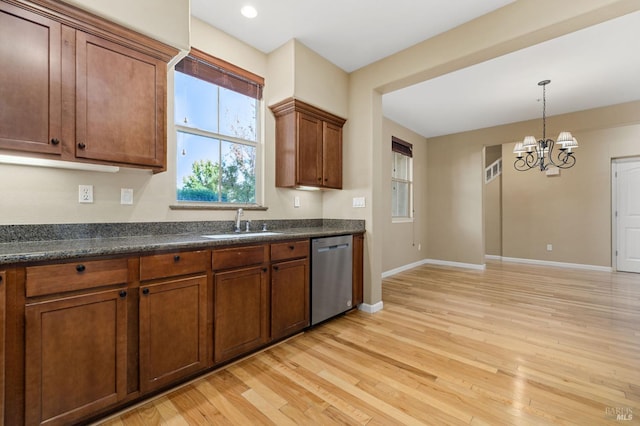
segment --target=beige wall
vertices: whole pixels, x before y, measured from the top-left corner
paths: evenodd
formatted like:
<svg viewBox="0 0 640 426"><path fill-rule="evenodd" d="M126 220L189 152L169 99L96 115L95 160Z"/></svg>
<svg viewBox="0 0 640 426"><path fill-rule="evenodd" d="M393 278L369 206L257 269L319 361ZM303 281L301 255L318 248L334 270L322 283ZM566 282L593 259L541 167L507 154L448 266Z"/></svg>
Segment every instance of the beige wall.
<svg viewBox="0 0 640 426"><path fill-rule="evenodd" d="M484 206L485 251L486 255L501 256L502 254L502 174L484 185L484 196L483 200Z"/></svg>
<svg viewBox="0 0 640 426"><path fill-rule="evenodd" d="M555 137L559 131L558 124L562 123L563 129L571 130L581 146L576 150L577 163L573 168L561 171L560 176L548 176L536 170L517 172L512 165L512 143L503 145L504 163L503 187L503 256L509 257L573 263L600 266L611 266L611 200L611 159L640 155L640 102L612 107L586 111L552 118L554 125L550 136ZM552 244L553 251L546 251L546 244Z"/></svg>
<svg viewBox="0 0 640 426"><path fill-rule="evenodd" d="M485 143L468 133L428 139L427 187L429 201L427 219L428 249L427 254L429 259L472 264L484 264L483 217L482 197L484 182L484 169L482 151Z"/></svg>
<svg viewBox="0 0 640 426"><path fill-rule="evenodd" d="M139 32L160 41L187 52L190 47L189 31L190 1L186 0L66 0L64 1L74 5Z"/></svg>
<svg viewBox="0 0 640 426"><path fill-rule="evenodd" d="M383 145L387 145L383 152L383 162L387 166L381 168L380 173L384 180L382 198L387 207L383 227L382 268L384 272L405 266L425 259L426 255L427 183L427 146L426 139L391 120L384 118L383 123ZM413 222L393 223L391 213L391 175L392 163L391 140L392 135L413 144L413 166L414 198L413 203L414 213Z"/></svg>
<svg viewBox="0 0 640 426"><path fill-rule="evenodd" d="M502 177L503 176L499 175L488 183L485 181L483 198L485 243L485 254L489 255L500 256L502 252L502 215L501 211ZM485 146L484 155L485 174L486 168L502 157L502 145Z"/></svg>
<svg viewBox="0 0 640 426"><path fill-rule="evenodd" d="M502 256L602 266L611 266L611 192L610 167L611 158L640 155L640 102L625 104L548 118L548 136L555 137L563 129L571 130L581 145L576 151L578 162L573 168L561 171L561 176L548 177L538 171L518 172L513 168L513 142L528 134L538 134L541 120L534 120L435 138L428 140L429 170L436 169L429 176L429 258L474 263L463 257L470 243L481 240L477 196L482 188L473 189L473 175L464 173L476 163L467 156L481 150L483 145L502 143L503 169L502 182ZM486 247L496 244L493 232L485 220ZM488 198L498 196L488 184L484 189L485 208ZM553 252L546 251L546 244L553 244ZM446 179L438 175L447 171L451 171ZM478 182L484 181L484 177L477 177Z"/></svg>

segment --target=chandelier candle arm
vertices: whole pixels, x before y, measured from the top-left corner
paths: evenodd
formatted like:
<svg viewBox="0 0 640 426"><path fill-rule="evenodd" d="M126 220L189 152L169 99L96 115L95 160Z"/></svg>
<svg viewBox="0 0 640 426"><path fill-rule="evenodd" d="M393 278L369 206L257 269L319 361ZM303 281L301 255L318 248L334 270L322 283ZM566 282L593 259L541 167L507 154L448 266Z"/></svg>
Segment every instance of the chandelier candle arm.
<svg viewBox="0 0 640 426"><path fill-rule="evenodd" d="M570 132L562 131L556 141L546 138L546 86L552 81L548 80L543 80L537 84L543 88L543 129L542 138L537 140L534 136L526 136L522 142L516 142L513 152L517 155L514 164L514 168L519 171L525 171L534 168L539 168L541 172L547 170L549 166L561 168L569 168L576 164L576 159L572 150L578 147L578 143L576 139ZM554 148L557 142L559 149L554 154Z"/></svg>

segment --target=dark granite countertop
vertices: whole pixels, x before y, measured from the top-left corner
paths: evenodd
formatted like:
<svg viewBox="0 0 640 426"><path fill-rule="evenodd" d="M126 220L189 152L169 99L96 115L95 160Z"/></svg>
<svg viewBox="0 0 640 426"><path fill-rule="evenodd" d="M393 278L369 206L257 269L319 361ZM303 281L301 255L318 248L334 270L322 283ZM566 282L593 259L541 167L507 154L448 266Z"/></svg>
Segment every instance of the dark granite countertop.
<svg viewBox="0 0 640 426"><path fill-rule="evenodd" d="M365 231L364 220L335 220L318 219L314 220L267 221L268 233L264 234L254 229L251 236L235 236L223 239L213 239L204 237L202 235L229 234L229 222L178 222L145 224L83 224L61 225L16 225L0 226L0 265L32 263L89 257L159 252L169 250L204 249L250 243L274 242L294 239L359 233Z"/></svg>

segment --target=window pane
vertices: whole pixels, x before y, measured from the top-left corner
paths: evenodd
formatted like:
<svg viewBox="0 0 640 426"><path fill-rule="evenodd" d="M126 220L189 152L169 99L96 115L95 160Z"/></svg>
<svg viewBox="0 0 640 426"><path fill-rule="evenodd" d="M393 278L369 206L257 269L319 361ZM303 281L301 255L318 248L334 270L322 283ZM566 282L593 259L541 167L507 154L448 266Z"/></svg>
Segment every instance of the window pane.
<svg viewBox="0 0 640 426"><path fill-rule="evenodd" d="M220 168L220 140L183 132L177 132L177 199L183 201L207 201L212 202L221 201L219 194Z"/></svg>
<svg viewBox="0 0 640 426"><path fill-rule="evenodd" d="M235 203L255 203L256 198L255 187L255 173L256 151L255 147L226 141L222 141L222 200L226 202Z"/></svg>
<svg viewBox="0 0 640 426"><path fill-rule="evenodd" d="M175 120L176 124L209 131L218 133L218 87L202 80L179 72L175 72Z"/></svg>
<svg viewBox="0 0 640 426"><path fill-rule="evenodd" d="M392 217L409 217L409 193L410 187L409 183L393 181L392 184Z"/></svg>
<svg viewBox="0 0 640 426"><path fill-rule="evenodd" d="M220 129L219 133L223 135L231 136L250 141L257 141L257 131L256 127L257 117L257 100L233 91L220 87Z"/></svg>
<svg viewBox="0 0 640 426"><path fill-rule="evenodd" d="M409 175L409 163L410 157L394 152L393 155L393 166L392 177L396 179L410 180Z"/></svg>

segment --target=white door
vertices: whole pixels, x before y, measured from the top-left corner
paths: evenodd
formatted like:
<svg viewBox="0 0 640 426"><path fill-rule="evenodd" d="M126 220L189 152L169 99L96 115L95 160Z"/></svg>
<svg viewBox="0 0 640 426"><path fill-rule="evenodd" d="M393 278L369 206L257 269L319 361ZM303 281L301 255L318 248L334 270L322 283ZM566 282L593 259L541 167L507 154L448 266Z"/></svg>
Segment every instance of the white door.
<svg viewBox="0 0 640 426"><path fill-rule="evenodd" d="M622 162L616 164L616 210L617 214L616 221L616 236L617 246L616 267L617 271L623 271L640 273L640 161Z"/></svg>

